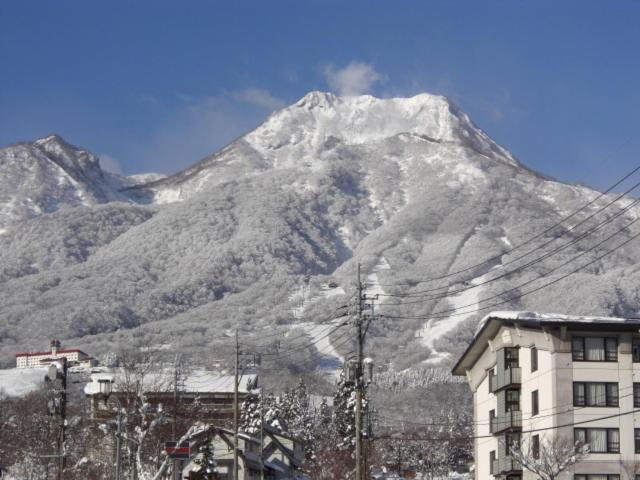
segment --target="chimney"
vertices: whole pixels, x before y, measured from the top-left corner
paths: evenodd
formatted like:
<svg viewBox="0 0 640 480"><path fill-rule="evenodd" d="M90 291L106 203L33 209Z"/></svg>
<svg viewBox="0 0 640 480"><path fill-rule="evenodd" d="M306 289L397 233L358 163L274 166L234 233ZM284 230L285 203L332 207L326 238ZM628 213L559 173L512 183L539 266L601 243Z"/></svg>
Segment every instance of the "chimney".
<svg viewBox="0 0 640 480"><path fill-rule="evenodd" d="M54 339L50 342L51 353L52 355L56 355L59 348L60 348L61 344L60 340Z"/></svg>

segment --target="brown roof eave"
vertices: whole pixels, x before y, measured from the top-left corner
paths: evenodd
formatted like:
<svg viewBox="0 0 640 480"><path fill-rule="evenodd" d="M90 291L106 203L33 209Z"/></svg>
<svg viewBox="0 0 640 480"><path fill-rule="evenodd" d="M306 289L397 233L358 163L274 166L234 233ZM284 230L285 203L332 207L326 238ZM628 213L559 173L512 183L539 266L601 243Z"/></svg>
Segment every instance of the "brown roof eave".
<svg viewBox="0 0 640 480"><path fill-rule="evenodd" d="M473 348L476 344L478 340L485 332L488 328L489 324L496 318L490 316L485 322L481 329L474 337L471 343L467 347L464 352L454 366L451 371L454 376L465 376L467 368L463 368L462 363L463 365L464 361L471 352Z"/></svg>

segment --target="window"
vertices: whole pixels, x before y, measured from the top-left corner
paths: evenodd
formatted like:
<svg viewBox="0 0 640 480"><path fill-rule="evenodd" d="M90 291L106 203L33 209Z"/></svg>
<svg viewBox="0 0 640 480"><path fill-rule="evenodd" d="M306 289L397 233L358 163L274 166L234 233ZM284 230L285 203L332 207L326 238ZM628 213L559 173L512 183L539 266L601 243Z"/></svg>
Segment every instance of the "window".
<svg viewBox="0 0 640 480"><path fill-rule="evenodd" d="M520 409L520 390L506 390L505 395L505 412L517 411L521 410Z"/></svg>
<svg viewBox="0 0 640 480"><path fill-rule="evenodd" d="M574 428L574 441L589 445L591 453L619 453L620 449L619 433L619 429L593 428Z"/></svg>
<svg viewBox="0 0 640 480"><path fill-rule="evenodd" d="M537 348L534 346L530 348L531 360L531 372L534 372L538 370L538 352Z"/></svg>
<svg viewBox="0 0 640 480"><path fill-rule="evenodd" d="M574 406L587 407L618 407L619 402L618 387L618 383L582 382L573 382Z"/></svg>
<svg viewBox="0 0 640 480"><path fill-rule="evenodd" d="M635 449L635 453L640 453L640 429L636 429L638 428L634 429L634 437Z"/></svg>
<svg viewBox="0 0 640 480"><path fill-rule="evenodd" d="M494 463L496 459L496 451L494 450L495 451L490 451L490 474L494 475Z"/></svg>
<svg viewBox="0 0 640 480"><path fill-rule="evenodd" d="M491 368L488 372L488 377L487 375L488 381L489 394L493 393L492 390L492 376L493 378L495 374L493 368Z"/></svg>
<svg viewBox="0 0 640 480"><path fill-rule="evenodd" d="M518 433L506 433L505 436L505 452L508 456L513 445L520 445L520 434Z"/></svg>
<svg viewBox="0 0 640 480"><path fill-rule="evenodd" d="M540 455L540 446L539 435L536 435L532 436L532 455L534 459L539 459Z"/></svg>
<svg viewBox="0 0 640 480"><path fill-rule="evenodd" d="M640 383L634 383L633 386L633 392L634 408L640 408Z"/></svg>
<svg viewBox="0 0 640 480"><path fill-rule="evenodd" d="M634 363L640 363L640 338L634 338L632 342L632 358Z"/></svg>
<svg viewBox="0 0 640 480"><path fill-rule="evenodd" d="M538 390L536 390L531 392L531 397L532 411L531 415L533 416L538 415L539 411L539 399Z"/></svg>
<svg viewBox="0 0 640 480"><path fill-rule="evenodd" d="M574 474L574 480L620 480L620 474ZM635 477L638 478L638 476Z"/></svg>
<svg viewBox="0 0 640 480"><path fill-rule="evenodd" d="M504 349L505 355L505 367L506 369L519 367L519 349L517 348L510 347Z"/></svg>
<svg viewBox="0 0 640 480"><path fill-rule="evenodd" d="M572 339L572 357L573 361L617 361L617 338L613 337L574 337Z"/></svg>

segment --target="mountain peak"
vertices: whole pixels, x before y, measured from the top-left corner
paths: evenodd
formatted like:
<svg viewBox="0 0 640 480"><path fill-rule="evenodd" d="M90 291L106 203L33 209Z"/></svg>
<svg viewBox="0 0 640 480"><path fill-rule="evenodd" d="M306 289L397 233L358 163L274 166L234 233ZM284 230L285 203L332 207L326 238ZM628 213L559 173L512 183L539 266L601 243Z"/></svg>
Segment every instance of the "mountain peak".
<svg viewBox="0 0 640 480"><path fill-rule="evenodd" d="M326 143L335 144L336 140L345 144L355 145L381 141L402 134L416 135L434 141L462 145L484 155L492 157L513 165L519 165L512 155L492 140L472 122L468 115L445 96L423 93L411 97L379 98L370 95L348 96L337 96L329 92L311 91L294 104L275 113L263 124L244 138L267 158L276 150L283 148L303 148L307 152L324 150Z"/></svg>

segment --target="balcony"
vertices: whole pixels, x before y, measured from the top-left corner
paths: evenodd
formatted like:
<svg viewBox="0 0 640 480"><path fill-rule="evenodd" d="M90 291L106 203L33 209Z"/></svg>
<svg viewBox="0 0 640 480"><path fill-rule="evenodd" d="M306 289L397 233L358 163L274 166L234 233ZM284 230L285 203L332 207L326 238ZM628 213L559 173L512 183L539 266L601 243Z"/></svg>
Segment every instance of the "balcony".
<svg viewBox="0 0 640 480"><path fill-rule="evenodd" d="M507 475L518 472L522 471L522 467L510 456L505 457L494 460L491 466L491 474L495 476Z"/></svg>
<svg viewBox="0 0 640 480"><path fill-rule="evenodd" d="M491 392L494 393L505 388L515 386L519 386L521 383L521 367L514 367L503 370L505 371L495 374L490 374L489 378L490 388Z"/></svg>
<svg viewBox="0 0 640 480"><path fill-rule="evenodd" d="M522 411L514 410L490 419L490 433L496 434L508 430L522 428Z"/></svg>

